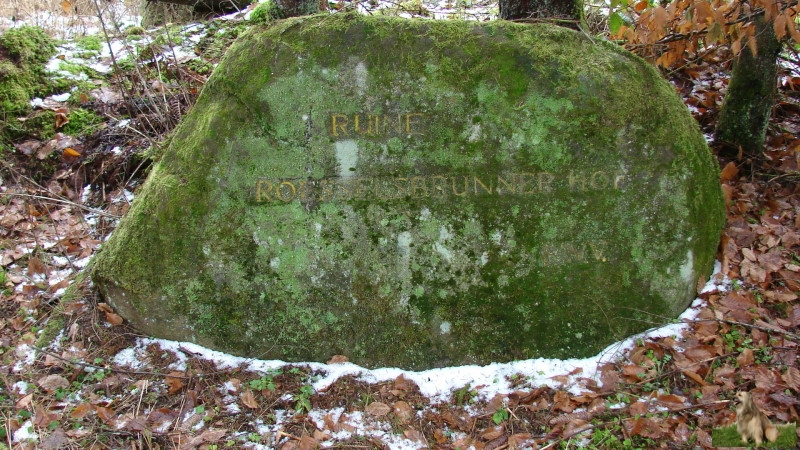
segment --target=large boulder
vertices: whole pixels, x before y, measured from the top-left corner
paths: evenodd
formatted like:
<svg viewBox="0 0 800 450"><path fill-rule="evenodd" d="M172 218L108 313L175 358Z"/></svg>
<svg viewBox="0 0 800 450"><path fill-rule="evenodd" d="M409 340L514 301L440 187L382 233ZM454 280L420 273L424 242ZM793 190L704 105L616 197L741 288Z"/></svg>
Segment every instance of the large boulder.
<svg viewBox="0 0 800 450"><path fill-rule="evenodd" d="M238 354L290 360L326 360L339 353L364 366L396 366L415 369L536 357L585 357L626 336L673 318L695 297L697 281L710 273L724 217L717 167L695 122L667 82L649 64L616 46L564 28L496 22L427 21L339 14L290 19L250 29L226 54L120 224L96 259L92 277L107 301L141 331L158 337L192 341Z"/></svg>

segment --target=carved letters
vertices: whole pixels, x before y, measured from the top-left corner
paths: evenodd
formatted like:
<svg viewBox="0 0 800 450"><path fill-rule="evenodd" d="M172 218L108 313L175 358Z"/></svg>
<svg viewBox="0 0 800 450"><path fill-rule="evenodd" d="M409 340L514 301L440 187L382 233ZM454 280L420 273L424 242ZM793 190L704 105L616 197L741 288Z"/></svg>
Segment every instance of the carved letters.
<svg viewBox="0 0 800 450"><path fill-rule="evenodd" d="M574 192L609 189L620 189L626 178L621 174L599 171L586 174L579 174L571 172L565 177L560 177L548 172L526 172L505 174L491 177L486 175L433 175L385 178L371 177L308 179L274 179L262 178L257 180L255 188L255 200L259 203L288 203L294 201L312 201L320 202L362 200L387 200L407 198L460 197L488 195L504 196L513 195L525 196L549 193L557 189L567 189Z"/></svg>

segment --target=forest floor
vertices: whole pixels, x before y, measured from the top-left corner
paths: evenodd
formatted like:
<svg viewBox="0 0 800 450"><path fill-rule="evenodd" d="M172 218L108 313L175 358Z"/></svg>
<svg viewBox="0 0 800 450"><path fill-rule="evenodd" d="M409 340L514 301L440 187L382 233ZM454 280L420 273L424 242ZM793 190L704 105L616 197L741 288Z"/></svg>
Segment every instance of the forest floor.
<svg viewBox="0 0 800 450"><path fill-rule="evenodd" d="M719 271L694 301L694 310L666 332L631 340L610 357L574 362L543 361L497 368L459 368L455 372L485 373L439 389L435 372L367 371L341 360L320 364L287 364L234 358L187 344L149 340L129 328L93 290L83 270L124 213L150 165L147 149L158 148L193 100L226 47L247 24L240 20L219 20L127 34L115 40L117 64L113 71L109 53L84 40L63 42L50 67L53 76L74 76L79 90L35 102L36 108L22 123L44 122L51 132L34 132L13 142L15 151L3 154L0 185L0 448L39 449L85 448L89 449L350 448L474 448L480 450L524 448L713 448L712 435L736 421L731 401L738 390L748 390L773 423L797 423L800 406L800 300L800 138L800 72L784 69L763 156L747 157L712 148L719 161L728 214L719 252ZM716 59L684 67L668 76L707 135L711 136L725 90L730 61L722 51ZM796 428L785 427L779 445L795 446ZM64 321L62 333L46 336L50 322ZM123 78L129 86L123 92L117 88Z"/></svg>

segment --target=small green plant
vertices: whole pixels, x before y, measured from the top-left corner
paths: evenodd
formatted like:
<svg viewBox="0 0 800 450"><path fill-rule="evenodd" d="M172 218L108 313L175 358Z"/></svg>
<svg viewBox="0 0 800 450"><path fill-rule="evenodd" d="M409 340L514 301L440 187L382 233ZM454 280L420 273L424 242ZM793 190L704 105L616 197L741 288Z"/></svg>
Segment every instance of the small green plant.
<svg viewBox="0 0 800 450"><path fill-rule="evenodd" d="M250 388L256 390L260 391L267 390L273 391L276 387L273 377L280 374L280 371L272 371L259 378L260 379L251 380L248 384Z"/></svg>
<svg viewBox="0 0 800 450"><path fill-rule="evenodd" d="M301 414L304 412L310 412L312 408L310 397L314 392L313 387L309 385L305 385L300 388L300 392L295 396L296 403L295 404L295 411L297 414Z"/></svg>
<svg viewBox="0 0 800 450"><path fill-rule="evenodd" d="M494 423L498 425L505 421L509 419L510 415L508 409L504 408L500 408L492 415L492 419Z"/></svg>
<svg viewBox="0 0 800 450"><path fill-rule="evenodd" d="M247 437L248 441L252 442L257 443L261 441L261 437L258 433L252 432L247 435Z"/></svg>
<svg viewBox="0 0 800 450"><path fill-rule="evenodd" d="M453 395L454 401L457 406L464 406L465 404L473 402L476 395L476 391L471 388L471 384L468 384L454 391L453 390Z"/></svg>

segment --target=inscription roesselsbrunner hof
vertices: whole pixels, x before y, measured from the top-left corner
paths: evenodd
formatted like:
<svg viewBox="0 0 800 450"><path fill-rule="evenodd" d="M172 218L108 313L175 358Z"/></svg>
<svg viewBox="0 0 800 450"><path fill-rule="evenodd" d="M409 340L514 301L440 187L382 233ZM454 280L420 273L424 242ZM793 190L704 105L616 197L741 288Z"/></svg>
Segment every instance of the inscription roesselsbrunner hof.
<svg viewBox="0 0 800 450"><path fill-rule="evenodd" d="M695 295L696 282L710 271L724 216L718 169L694 120L671 88L649 64L611 44L591 41L579 33L549 25L424 21L339 14L290 19L251 29L229 49L120 224L96 259L91 277L108 303L140 331L164 338L191 341L237 354L295 361L325 361L339 353L364 366L395 366L414 369L539 357L584 357L683 310Z"/></svg>

